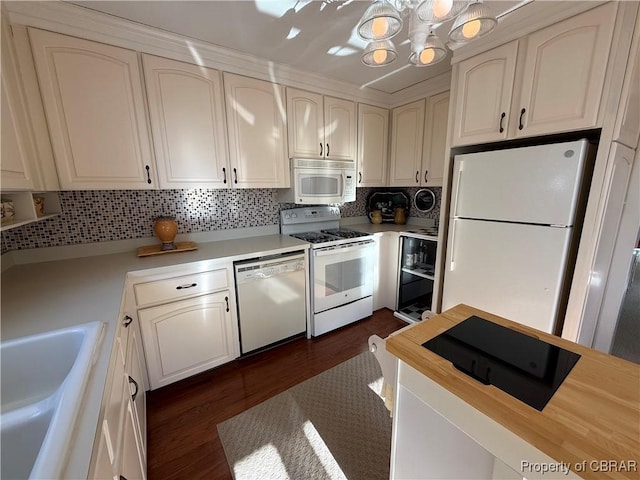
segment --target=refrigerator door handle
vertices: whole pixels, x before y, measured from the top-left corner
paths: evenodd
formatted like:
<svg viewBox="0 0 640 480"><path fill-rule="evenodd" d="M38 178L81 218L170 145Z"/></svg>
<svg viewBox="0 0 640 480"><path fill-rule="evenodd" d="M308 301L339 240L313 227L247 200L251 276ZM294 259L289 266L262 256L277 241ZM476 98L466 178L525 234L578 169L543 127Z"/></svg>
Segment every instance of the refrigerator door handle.
<svg viewBox="0 0 640 480"><path fill-rule="evenodd" d="M463 171L462 167L462 163L460 163L458 174L456 180L456 186L453 198L452 212L452 216L457 216L459 194L460 190L460 186L462 179Z"/></svg>
<svg viewBox="0 0 640 480"><path fill-rule="evenodd" d="M451 255L449 265L449 271L453 271L455 267L455 242L456 236L455 238L456 230L456 219L452 219L451 234Z"/></svg>

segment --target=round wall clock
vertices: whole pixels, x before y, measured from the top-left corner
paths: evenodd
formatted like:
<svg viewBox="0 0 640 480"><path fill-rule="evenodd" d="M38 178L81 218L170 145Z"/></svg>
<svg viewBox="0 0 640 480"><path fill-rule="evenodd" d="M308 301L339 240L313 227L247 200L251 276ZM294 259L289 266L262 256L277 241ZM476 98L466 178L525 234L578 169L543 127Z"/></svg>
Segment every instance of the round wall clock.
<svg viewBox="0 0 640 480"><path fill-rule="evenodd" d="M433 191L427 188L418 190L414 197L414 203L417 210L421 212L430 212L434 208L436 203L436 199L435 195Z"/></svg>

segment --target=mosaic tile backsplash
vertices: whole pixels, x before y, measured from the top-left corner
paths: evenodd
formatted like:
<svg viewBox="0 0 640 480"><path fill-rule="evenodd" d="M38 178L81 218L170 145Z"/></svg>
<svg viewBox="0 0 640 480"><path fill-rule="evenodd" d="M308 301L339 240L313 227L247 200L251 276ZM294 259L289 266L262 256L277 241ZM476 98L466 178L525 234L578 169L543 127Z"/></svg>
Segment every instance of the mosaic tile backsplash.
<svg viewBox="0 0 640 480"><path fill-rule="evenodd" d="M38 248L150 237L154 236L153 219L159 215L174 215L179 226L179 233L191 233L279 224L279 211L296 205L278 203L276 189L187 189L181 190L150 190L68 191L59 193L62 213L58 216L2 232L2 253L12 250ZM389 189L371 188L358 188L356 201L340 206L343 218L367 215L366 201L370 193L381 190L402 190L412 199L418 188ZM436 207L429 213L418 212L411 204L409 216L438 219L442 188L432 188L436 196Z"/></svg>

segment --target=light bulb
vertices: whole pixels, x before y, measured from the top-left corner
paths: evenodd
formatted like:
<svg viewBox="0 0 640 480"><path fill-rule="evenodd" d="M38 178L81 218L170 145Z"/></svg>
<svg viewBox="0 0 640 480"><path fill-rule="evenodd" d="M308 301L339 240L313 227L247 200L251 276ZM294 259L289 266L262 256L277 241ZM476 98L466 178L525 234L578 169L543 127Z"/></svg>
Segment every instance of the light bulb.
<svg viewBox="0 0 640 480"><path fill-rule="evenodd" d="M425 48L420 54L420 60L421 64L426 65L430 63L434 60L435 56L435 52L433 48Z"/></svg>
<svg viewBox="0 0 640 480"><path fill-rule="evenodd" d="M384 49L378 49L373 52L373 62L379 65L383 64L386 61L387 57L387 51Z"/></svg>
<svg viewBox="0 0 640 480"><path fill-rule="evenodd" d="M383 17L376 17L372 23L372 32L374 39L379 39L385 36L389 29L389 24L387 18Z"/></svg>
<svg viewBox="0 0 640 480"><path fill-rule="evenodd" d="M477 35L480 30L481 26L481 21L477 19L472 21L465 23L462 28L462 35L467 39L472 39Z"/></svg>
<svg viewBox="0 0 640 480"><path fill-rule="evenodd" d="M441 18L446 16L451 11L453 4L453 0L435 0L432 9L433 13L436 18Z"/></svg>

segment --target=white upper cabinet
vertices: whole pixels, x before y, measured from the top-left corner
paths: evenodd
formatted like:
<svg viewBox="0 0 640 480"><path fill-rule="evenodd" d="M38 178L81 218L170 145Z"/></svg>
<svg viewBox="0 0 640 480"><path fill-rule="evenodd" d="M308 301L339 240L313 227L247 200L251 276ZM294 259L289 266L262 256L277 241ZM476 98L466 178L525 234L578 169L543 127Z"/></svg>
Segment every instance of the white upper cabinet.
<svg viewBox="0 0 640 480"><path fill-rule="evenodd" d="M141 77L137 52L72 37L34 29L28 29L54 153L61 189L134 189L153 188L155 183Z"/></svg>
<svg viewBox="0 0 640 480"><path fill-rule="evenodd" d="M555 132L577 130L597 126L599 109L605 77L617 6L612 2L541 30L528 36L521 92L516 105L518 120L515 136L528 136Z"/></svg>
<svg viewBox="0 0 640 480"><path fill-rule="evenodd" d="M515 41L461 62L455 66L456 89L454 130L452 142L453 146L496 141L504 139L562 132L597 127L599 123L600 106L617 7L616 1L606 4L533 33L519 41Z"/></svg>
<svg viewBox="0 0 640 480"><path fill-rule="evenodd" d="M289 138L289 157L327 159L356 161L356 111L354 102L287 87L287 118Z"/></svg>
<svg viewBox="0 0 640 480"><path fill-rule="evenodd" d="M324 101L325 141L326 147L325 154L325 158L336 160L345 160L356 161L356 112L355 103L351 101L325 96Z"/></svg>
<svg viewBox="0 0 640 480"><path fill-rule="evenodd" d="M390 173L389 186L415 186L420 185L420 176L423 145L425 110L425 99L392 109L390 163Z"/></svg>
<svg viewBox="0 0 640 480"><path fill-rule="evenodd" d="M155 56L143 54L143 61L153 139L155 150L159 183L160 188L217 188L230 185L221 72L216 70Z"/></svg>
<svg viewBox="0 0 640 480"><path fill-rule="evenodd" d="M289 157L312 158L324 158L325 149L324 140L324 104L322 95L290 88L286 88L287 100L287 116Z"/></svg>
<svg viewBox="0 0 640 480"><path fill-rule="evenodd" d="M424 141L423 147L421 185L426 186L442 186L444 174L449 106L450 93L449 91L427 98Z"/></svg>
<svg viewBox="0 0 640 480"><path fill-rule="evenodd" d="M622 103L616 121L613 140L623 144L633 149L637 149L640 133L640 15L636 19L635 31L626 70L622 94Z"/></svg>
<svg viewBox="0 0 640 480"><path fill-rule="evenodd" d="M387 182L388 154L389 113L386 109L359 103L358 108L358 187L371 187L386 186Z"/></svg>
<svg viewBox="0 0 640 480"><path fill-rule="evenodd" d="M515 72L518 42L514 41L459 63L457 67L457 82L455 106L455 117L453 127L453 144L457 145L478 143L501 140L507 138L507 126Z"/></svg>
<svg viewBox="0 0 640 480"><path fill-rule="evenodd" d="M1 73L1 128L2 136L1 145L0 170L2 190L30 190L34 188L34 184L29 165L31 161L35 160L36 152L27 113L27 109L24 94L21 88L19 69L10 35L10 28L3 22L2 26L1 59L2 66Z"/></svg>
<svg viewBox="0 0 640 480"><path fill-rule="evenodd" d="M228 130L229 152L231 171L227 178L233 187L254 188L287 188L290 184L289 164L287 153L286 109L284 104L285 94L284 87L269 82L232 74L223 73L226 98L226 117Z"/></svg>

